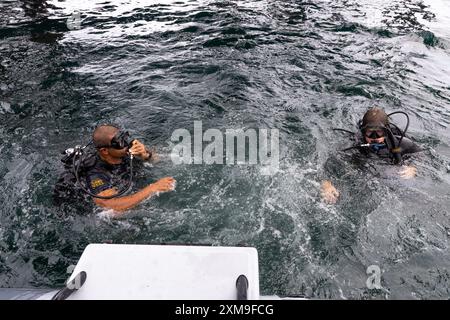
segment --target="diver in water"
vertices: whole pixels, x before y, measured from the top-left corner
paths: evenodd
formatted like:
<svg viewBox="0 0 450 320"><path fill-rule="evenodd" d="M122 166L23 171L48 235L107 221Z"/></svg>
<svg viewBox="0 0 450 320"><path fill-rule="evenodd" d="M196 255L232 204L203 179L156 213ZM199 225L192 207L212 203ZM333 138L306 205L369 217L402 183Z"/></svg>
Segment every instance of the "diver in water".
<svg viewBox="0 0 450 320"><path fill-rule="evenodd" d="M138 139L130 140L128 132L122 131L111 125L101 125L94 130L92 140L87 146L66 150L66 155L62 160L66 166L66 170L55 185L54 199L58 202L67 197L81 192L92 197L95 204L102 207L113 210L116 216L123 214L125 210L132 208L144 200L155 194L175 190L175 180L171 177L165 177L152 184L148 185L137 192L129 195L123 195L130 190L133 176L133 159L137 158L143 161L157 161L158 157L156 153L149 151ZM118 187L128 179L128 185L120 191ZM95 150L85 151L90 144L93 144Z"/></svg>
<svg viewBox="0 0 450 320"><path fill-rule="evenodd" d="M359 123L359 131L356 137L358 144L342 151L346 151L352 149L358 149L361 153L370 158L374 157L387 159L394 164L404 166L400 172L400 178L409 179L416 176L417 170L414 166L406 166L403 162L405 155L423 151L418 145L405 136L409 123L409 118L407 114L400 111L394 112L388 115L381 108L371 108L365 114L363 118ZM328 179L321 183L321 198L327 203L336 203L339 196L339 192ZM389 116L398 113L404 114L408 118L408 123L403 131L394 124L389 121ZM342 129L334 129L352 133L353 132Z"/></svg>

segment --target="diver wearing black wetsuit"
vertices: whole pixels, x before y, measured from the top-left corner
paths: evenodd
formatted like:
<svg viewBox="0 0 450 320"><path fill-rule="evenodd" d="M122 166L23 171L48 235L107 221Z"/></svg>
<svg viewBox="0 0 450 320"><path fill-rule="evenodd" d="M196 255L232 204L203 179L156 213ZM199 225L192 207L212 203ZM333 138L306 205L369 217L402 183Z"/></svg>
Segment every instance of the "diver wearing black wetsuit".
<svg viewBox="0 0 450 320"><path fill-rule="evenodd" d="M404 133L395 125L389 122L389 117L382 109L376 108L372 108L366 112L360 124L360 130L357 136L357 140L362 142L357 147L360 151L368 156L372 156L375 155L382 158L390 158L395 164L401 164L404 155L414 153L421 151L421 148L410 139L406 137Z"/></svg>
<svg viewBox="0 0 450 320"><path fill-rule="evenodd" d="M408 117L404 112L395 112L388 115L380 108L371 108L365 114L359 125L359 131L356 135L357 145L351 147L344 150L357 149L363 154L370 158L375 158L388 159L394 164L403 165L403 160L406 155L422 151L422 149L410 139L405 136L409 123L409 117L407 127L402 131L394 124L389 122L389 116L397 113L401 113ZM335 203L339 196L338 190L332 185L331 181L327 180L321 184L321 196L324 201L328 203ZM400 174L402 178L413 178L416 174L416 168L411 166L404 166L404 170ZM353 132L342 129L336 129L351 133Z"/></svg>
<svg viewBox="0 0 450 320"><path fill-rule="evenodd" d="M155 159L156 154L151 152L137 139L128 142L128 133L121 131L116 126L106 125L101 125L94 130L92 142L96 151L83 158L83 148L79 148L69 155L69 159L73 159L73 164L66 162L66 171L59 180L55 188L54 199L59 199L75 194L74 189L78 189L91 196L96 205L109 209L113 209L115 215L119 215L126 210L135 206L149 197L160 192L173 191L175 186L175 180L171 177L166 177L159 180L130 195L124 195L131 188L132 170L132 159L136 157L144 161ZM121 183L123 186L123 181L128 181L128 186L119 192Z"/></svg>

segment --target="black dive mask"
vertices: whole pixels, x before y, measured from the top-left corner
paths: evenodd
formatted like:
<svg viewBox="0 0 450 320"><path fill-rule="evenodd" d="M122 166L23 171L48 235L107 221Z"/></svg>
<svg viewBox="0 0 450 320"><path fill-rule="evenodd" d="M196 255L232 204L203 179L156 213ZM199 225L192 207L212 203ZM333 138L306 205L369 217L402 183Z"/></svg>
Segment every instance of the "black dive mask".
<svg viewBox="0 0 450 320"><path fill-rule="evenodd" d="M385 133L383 128L368 128L364 130L364 132L365 136L371 139L377 139L381 138L385 136Z"/></svg>
<svg viewBox="0 0 450 320"><path fill-rule="evenodd" d="M132 139L131 141L128 131L118 131L116 135L112 138L110 145L110 147L116 149L120 150L125 148L129 149L131 146Z"/></svg>
<svg viewBox="0 0 450 320"><path fill-rule="evenodd" d="M107 145L97 145L96 148L111 148L119 150L126 148L131 148L133 139L130 139L130 136L128 131L123 131L119 130L114 136L111 140L111 142Z"/></svg>

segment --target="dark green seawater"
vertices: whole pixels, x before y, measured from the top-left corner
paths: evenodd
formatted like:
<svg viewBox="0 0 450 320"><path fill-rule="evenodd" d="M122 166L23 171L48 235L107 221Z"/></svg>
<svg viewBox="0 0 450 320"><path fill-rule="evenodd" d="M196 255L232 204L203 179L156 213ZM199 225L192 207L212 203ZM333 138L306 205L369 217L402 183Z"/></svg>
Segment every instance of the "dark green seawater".
<svg viewBox="0 0 450 320"><path fill-rule="evenodd" d="M66 1L1 0L0 11L0 287L59 287L67 280L66 267L75 263L88 243L131 243L148 244L171 243L254 246L259 250L261 294L305 294L313 298L354 299L448 299L450 295L450 71L450 1L365 0L307 1L288 0L236 1L172 1L168 0ZM88 141L92 128L105 121L121 124L147 144L157 147L162 155L160 164L142 169L138 186L168 175L178 179L177 191L154 198L132 210L124 219L110 219L87 203L57 208L51 201L52 188L61 170L60 150ZM272 128L280 129L280 171L272 176L263 175L259 166L201 165L174 165L170 158L172 132L178 128L192 129L194 120L203 120L203 129ZM349 145L345 136L330 130L334 127L353 129L365 110L374 105L410 113L411 121L409 132L426 150L414 160L419 176L412 180L398 180L398 168L383 165L355 164L335 151ZM341 192L341 199L336 206L323 205L318 197L320 182L329 177ZM382 270L382 290L368 290L366 268L377 264ZM75 9L81 13L81 29L69 29L65 21Z"/></svg>

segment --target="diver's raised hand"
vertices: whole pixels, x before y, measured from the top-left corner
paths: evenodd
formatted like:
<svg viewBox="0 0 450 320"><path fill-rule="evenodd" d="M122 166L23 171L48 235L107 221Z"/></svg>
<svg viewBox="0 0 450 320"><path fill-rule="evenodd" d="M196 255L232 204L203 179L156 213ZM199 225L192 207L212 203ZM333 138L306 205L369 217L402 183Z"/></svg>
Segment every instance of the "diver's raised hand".
<svg viewBox="0 0 450 320"><path fill-rule="evenodd" d="M402 170L399 173L400 177L404 179L410 179L416 176L417 174L417 170L415 167L411 166L402 166Z"/></svg>
<svg viewBox="0 0 450 320"><path fill-rule="evenodd" d="M159 180L151 185L153 190L156 192L164 192L173 191L175 188L176 180L172 177L166 177Z"/></svg>
<svg viewBox="0 0 450 320"><path fill-rule="evenodd" d="M142 160L146 160L149 159L151 154L149 153L147 149L143 143L136 139L132 141L132 145L129 151L132 155L140 157Z"/></svg>
<svg viewBox="0 0 450 320"><path fill-rule="evenodd" d="M322 183L321 188L321 197L323 201L329 204L333 204L336 203L339 196L340 195L338 190L332 185L330 181L327 180Z"/></svg>

